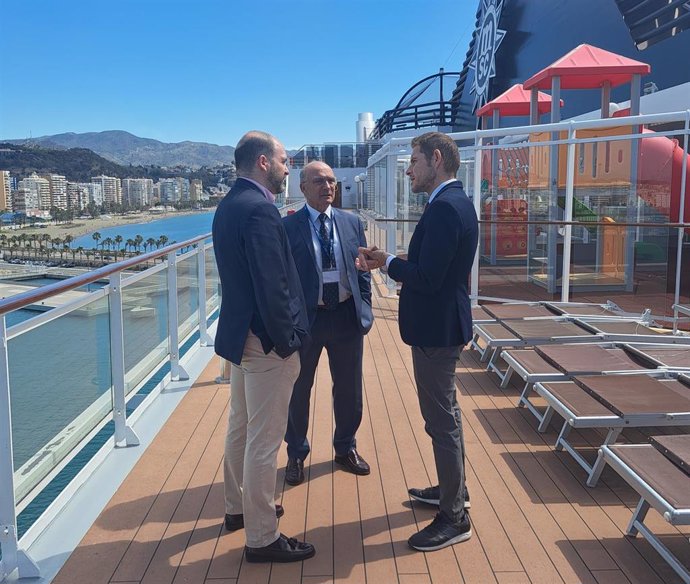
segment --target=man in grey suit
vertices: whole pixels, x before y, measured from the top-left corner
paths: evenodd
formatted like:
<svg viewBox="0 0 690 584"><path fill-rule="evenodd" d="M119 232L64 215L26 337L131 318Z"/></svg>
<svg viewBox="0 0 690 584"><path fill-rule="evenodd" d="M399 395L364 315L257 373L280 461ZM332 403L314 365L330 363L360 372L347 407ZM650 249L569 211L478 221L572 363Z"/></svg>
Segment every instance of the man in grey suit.
<svg viewBox="0 0 690 584"><path fill-rule="evenodd" d="M348 471L358 475L370 474L370 467L357 451L355 435L362 419L362 369L363 337L372 327L370 274L356 270L355 263L359 247L367 245L361 222L357 216L332 207L337 182L332 169L324 162L310 162L300 173L300 187L306 199L306 206L283 220L304 293L312 341L300 348L301 369L292 392L286 436L288 455L286 482L294 486L304 481L303 464L311 449L307 437L310 397L317 365L323 349L327 350L331 372L335 428L333 442L336 463Z"/></svg>

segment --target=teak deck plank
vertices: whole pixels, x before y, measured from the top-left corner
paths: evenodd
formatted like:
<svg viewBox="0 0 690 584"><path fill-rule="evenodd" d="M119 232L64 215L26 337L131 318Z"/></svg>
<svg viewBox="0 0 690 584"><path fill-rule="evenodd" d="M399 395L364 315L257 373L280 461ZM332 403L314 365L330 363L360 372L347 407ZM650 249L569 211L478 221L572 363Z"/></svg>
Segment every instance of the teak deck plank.
<svg viewBox="0 0 690 584"><path fill-rule="evenodd" d="M645 540L622 535L639 497L616 473L607 468L597 488L586 488L584 472L567 453L553 451L557 422L544 434L538 434L533 416L516 407L520 386L517 381L502 390L495 375L487 373L472 352L464 350L456 374L465 437L467 478L472 504L473 536L468 542L425 555L407 547L407 537L433 519L435 509L409 500L407 489L436 483L432 446L419 411L409 348L400 341L397 325L397 299L374 296L376 321L364 344L364 409L357 448L372 467L371 475L359 478L334 465L331 382L325 350L318 370L311 405L310 442L312 450L305 467L306 482L294 487L284 484L285 447L280 448L276 498L287 510L279 525L285 534L315 543L317 557L302 564L255 565L243 561L244 532L227 533L222 526L224 510L222 461L229 402L228 386L212 383L220 366L215 358L186 396L54 580L56 584L87 582L97 584L202 584L338 584L347 583L400 584L659 583L678 581L676 576ZM685 564L690 564L690 547L682 536L690 530L669 525L652 509L646 521ZM570 441L594 454L600 435L592 431L571 431ZM625 431L624 440L643 441L648 432Z"/></svg>

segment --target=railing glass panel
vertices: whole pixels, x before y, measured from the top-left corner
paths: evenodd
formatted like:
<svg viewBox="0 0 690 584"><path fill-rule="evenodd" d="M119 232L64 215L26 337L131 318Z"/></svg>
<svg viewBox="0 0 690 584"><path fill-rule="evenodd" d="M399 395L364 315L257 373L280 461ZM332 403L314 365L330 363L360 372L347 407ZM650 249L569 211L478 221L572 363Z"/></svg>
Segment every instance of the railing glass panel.
<svg viewBox="0 0 690 584"><path fill-rule="evenodd" d="M122 290L123 306L125 373L126 393L129 393L158 366L168 353L167 268L157 272L129 285L125 282Z"/></svg>
<svg viewBox="0 0 690 584"><path fill-rule="evenodd" d="M205 258L206 270L206 292L207 314L210 314L212 310L218 307L220 303L220 284L213 248L211 247L206 250Z"/></svg>
<svg viewBox="0 0 690 584"><path fill-rule="evenodd" d="M184 339L198 324L198 303L199 299L197 257L195 255L183 259L177 263L178 315L178 322L179 336L180 340Z"/></svg>
<svg viewBox="0 0 690 584"><path fill-rule="evenodd" d="M18 502L65 457L77 443L100 423L112 410L108 298L102 297L78 309L9 340L8 347L15 477L15 494Z"/></svg>

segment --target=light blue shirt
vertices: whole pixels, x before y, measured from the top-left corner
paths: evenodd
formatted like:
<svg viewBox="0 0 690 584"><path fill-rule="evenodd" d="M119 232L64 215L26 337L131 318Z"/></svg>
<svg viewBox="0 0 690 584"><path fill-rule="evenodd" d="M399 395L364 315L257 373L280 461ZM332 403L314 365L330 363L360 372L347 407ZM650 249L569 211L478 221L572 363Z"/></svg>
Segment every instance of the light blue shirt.
<svg viewBox="0 0 690 584"><path fill-rule="evenodd" d="M345 267L345 261L338 233L338 228L333 219L332 208L330 204L324 212L327 216L326 225L329 230L334 226L333 232L334 244L334 252L336 263L336 267L339 271L339 301L342 302L348 299L352 294ZM310 206L306 203L306 208L309 212L310 218L312 242L314 248L316 261L319 268L322 266L322 257L321 246L318 235L321 225L319 218L321 213ZM319 304L322 305L323 273L321 269L318 270L319 278Z"/></svg>

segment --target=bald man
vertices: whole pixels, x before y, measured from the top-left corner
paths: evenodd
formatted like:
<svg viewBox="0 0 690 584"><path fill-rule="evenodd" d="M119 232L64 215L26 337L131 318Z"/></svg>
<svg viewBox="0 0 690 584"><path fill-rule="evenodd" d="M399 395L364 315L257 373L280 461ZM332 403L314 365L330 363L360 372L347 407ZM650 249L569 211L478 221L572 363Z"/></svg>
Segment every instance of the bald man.
<svg viewBox="0 0 690 584"><path fill-rule="evenodd" d="M309 402L317 366L323 349L327 350L331 375L335 426L333 442L336 463L345 470L358 475L370 474L370 467L357 451L355 435L362 419L362 366L363 338L372 325L370 274L356 270L355 263L359 249L366 240L361 222L357 216L332 207L337 181L332 169L324 162L310 162L300 173L300 187L306 199L305 207L283 220L304 293L312 342L300 348L300 372L294 386L290 404L286 436L288 459L285 481L292 486L304 482L304 462L310 451L307 433L309 422Z"/></svg>

